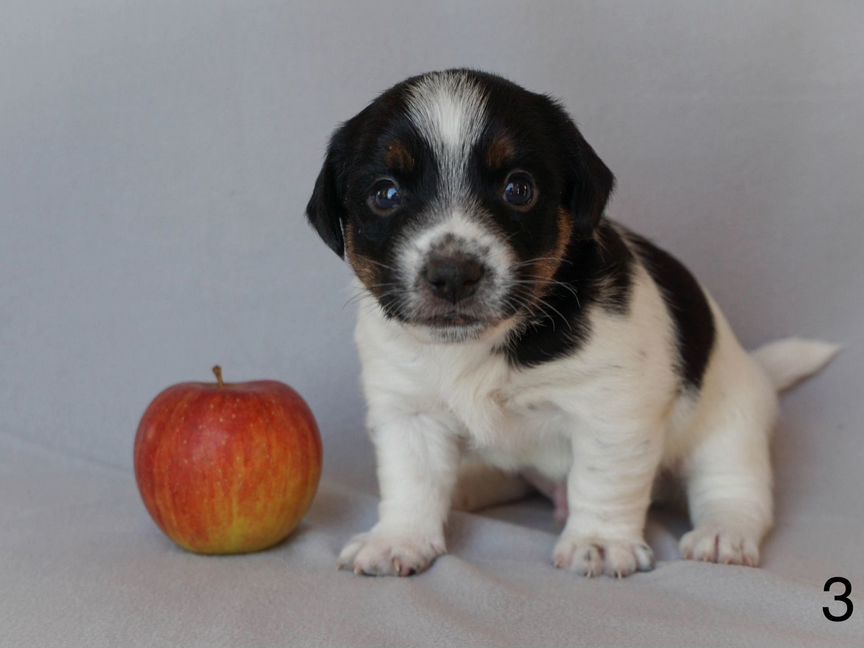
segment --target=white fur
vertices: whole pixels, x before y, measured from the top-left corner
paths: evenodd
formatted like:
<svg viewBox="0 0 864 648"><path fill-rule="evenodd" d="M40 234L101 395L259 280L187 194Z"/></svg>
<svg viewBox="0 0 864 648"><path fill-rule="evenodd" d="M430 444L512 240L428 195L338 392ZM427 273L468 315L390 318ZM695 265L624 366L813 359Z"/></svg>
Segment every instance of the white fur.
<svg viewBox="0 0 864 648"><path fill-rule="evenodd" d="M444 202L465 193L463 181L472 148L482 133L485 122L485 97L481 88L463 71L445 71L427 75L411 86L407 107L409 116L421 135L431 147L442 177L441 197Z"/></svg>
<svg viewBox="0 0 864 648"><path fill-rule="evenodd" d="M794 338L787 338L769 343L754 351L752 355L767 373L778 391L786 390L802 380L824 368L836 355L840 349L839 345L827 342Z"/></svg>
<svg viewBox="0 0 864 648"><path fill-rule="evenodd" d="M510 250L490 228L484 211L472 197L464 181L474 146L482 133L485 122L486 99L482 89L465 73L457 70L428 74L410 87L406 112L417 130L430 147L440 175L437 197L422 220L424 229L408 228L401 243L396 265L401 283L406 286L418 286L418 277L427 261L430 249L449 239L454 251L470 254L482 259L488 272L477 300L492 310L498 311L512 277L511 269L514 262ZM454 328L435 327L424 330L427 338L442 341L458 341L474 335L468 327ZM404 305L409 313L415 314L422 301L415 290L404 297Z"/></svg>
<svg viewBox="0 0 864 648"><path fill-rule="evenodd" d="M772 523L771 473L767 446L777 407L776 388L764 370L741 347L715 303L711 302L718 330L715 347L699 393L678 392L674 364L673 326L657 287L641 266L637 272L629 314L622 316L594 308L591 329L599 332L575 355L529 369L513 369L495 349L507 332L502 326L474 341L457 344L437 344L417 329L385 319L378 309L360 309L356 333L369 409L368 422L377 451L382 500L379 522L370 533L353 539L341 556L342 563L365 573L407 573L424 569L445 548L443 528L456 485L462 456L507 471L531 469L552 480L566 479L570 517L553 554L556 565L590 575L603 572L621 576L653 564L642 534L652 486L658 466L684 479L695 529L682 539L682 553L689 558L756 565L759 542ZM825 359L825 353L800 364L798 373L811 371Z"/></svg>
<svg viewBox="0 0 864 648"><path fill-rule="evenodd" d="M515 261L510 251L494 233L477 219L475 207L475 218L468 218L463 209L457 209L447 214L439 214L437 218L428 219L423 230L411 229L407 235L410 239L402 246L397 261L397 269L404 286L415 286L418 282L418 277L428 258L430 250L448 236L452 237L454 244L461 251L477 255L487 267L487 280L484 284L485 300L494 311L499 309L512 277L511 269ZM414 292L405 297L408 309L413 310L417 308L418 295ZM433 336L441 331L429 330L429 334Z"/></svg>
<svg viewBox="0 0 864 648"><path fill-rule="evenodd" d="M526 469L546 480L566 484L569 517L552 555L556 566L591 576L602 573L619 576L653 568L653 556L642 535L653 484L660 471L683 479L695 528L680 541L685 558L756 565L759 543L772 522L771 472L768 445L777 410L777 390L823 366L837 350L830 346L798 341L780 343L758 351L759 364L741 347L716 304L709 299L716 323L716 338L700 391L680 390L674 324L658 288L643 266L636 264L629 310L623 316L597 307L589 311L591 336L575 354L527 369L513 369L499 349L513 323L506 321L479 335L449 345L428 330L385 319L379 308L360 308L356 333L368 410L368 424L377 453L381 500L378 524L350 541L340 555L340 564L359 573L405 575L423 570L445 549L444 528L451 502L471 506L519 495L511 475ZM432 75L412 88L409 112L433 151L446 179L436 214L425 231L409 232L398 268L409 279L416 275L430 246L448 231L467 244L488 247L487 258L504 283L512 260L493 235L470 216L472 207L461 182L468 154L483 125L483 94L460 73ZM481 494L457 491L461 464L468 462L475 478L478 464L494 468L497 476ZM467 475L458 488L477 488L477 480ZM559 335L568 335L566 322L561 322Z"/></svg>

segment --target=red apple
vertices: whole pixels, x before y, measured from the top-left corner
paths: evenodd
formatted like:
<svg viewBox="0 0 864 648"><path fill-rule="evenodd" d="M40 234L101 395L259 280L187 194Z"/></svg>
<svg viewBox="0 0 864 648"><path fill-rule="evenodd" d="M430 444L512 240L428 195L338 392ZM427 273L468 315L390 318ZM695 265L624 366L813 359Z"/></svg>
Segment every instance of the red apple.
<svg viewBox="0 0 864 648"><path fill-rule="evenodd" d="M292 532L308 510L316 492L322 468L322 446L316 422L307 404L291 387L276 381L259 381L233 384L223 383L220 367L213 367L218 383L187 382L167 388L154 399L142 417L135 440L134 461L137 484L146 508L158 526L178 545L193 552L212 554L253 552L277 544Z"/></svg>

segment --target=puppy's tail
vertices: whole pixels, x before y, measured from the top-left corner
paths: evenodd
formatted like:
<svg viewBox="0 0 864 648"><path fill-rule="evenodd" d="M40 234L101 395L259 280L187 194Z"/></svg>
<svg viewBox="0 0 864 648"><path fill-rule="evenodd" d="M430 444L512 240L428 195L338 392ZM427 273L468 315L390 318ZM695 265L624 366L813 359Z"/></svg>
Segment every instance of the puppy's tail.
<svg viewBox="0 0 864 648"><path fill-rule="evenodd" d="M752 352L752 356L765 371L779 393L822 370L835 356L840 350L840 345L822 341L791 337L770 342Z"/></svg>

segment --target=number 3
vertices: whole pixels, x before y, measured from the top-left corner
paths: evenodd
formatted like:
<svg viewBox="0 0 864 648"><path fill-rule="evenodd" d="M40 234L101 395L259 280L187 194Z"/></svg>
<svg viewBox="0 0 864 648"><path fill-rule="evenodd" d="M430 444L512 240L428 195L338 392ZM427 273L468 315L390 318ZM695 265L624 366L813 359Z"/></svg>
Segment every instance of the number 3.
<svg viewBox="0 0 864 648"><path fill-rule="evenodd" d="M840 583L845 587L844 593L833 596L835 601L843 602L846 607L845 612L841 615L835 615L830 612L828 606L823 606L823 613L827 619L833 622L841 622L849 619L853 611L853 604L849 597L851 593L851 584L849 580L842 577L836 576L827 580L824 586L824 591L828 592L833 584Z"/></svg>

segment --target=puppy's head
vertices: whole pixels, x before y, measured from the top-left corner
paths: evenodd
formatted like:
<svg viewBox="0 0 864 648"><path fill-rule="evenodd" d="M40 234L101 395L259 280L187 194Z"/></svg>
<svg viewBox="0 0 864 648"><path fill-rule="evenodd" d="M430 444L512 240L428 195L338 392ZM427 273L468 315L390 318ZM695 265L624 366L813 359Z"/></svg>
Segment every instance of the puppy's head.
<svg viewBox="0 0 864 648"><path fill-rule="evenodd" d="M529 318L542 308L543 295L550 289L573 241L592 237L613 186L613 177L560 106L546 96L532 93L496 76L467 70L449 70L411 78L389 89L334 133L307 209L308 218L325 242L339 255L346 258L367 290L376 298L386 316L410 326L422 327L436 339L453 342L470 339L499 324Z"/></svg>

